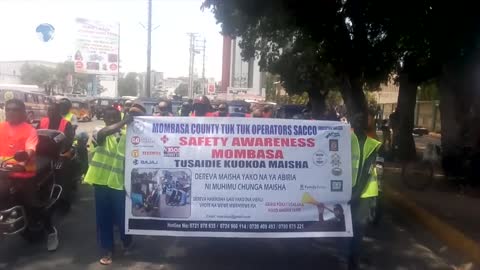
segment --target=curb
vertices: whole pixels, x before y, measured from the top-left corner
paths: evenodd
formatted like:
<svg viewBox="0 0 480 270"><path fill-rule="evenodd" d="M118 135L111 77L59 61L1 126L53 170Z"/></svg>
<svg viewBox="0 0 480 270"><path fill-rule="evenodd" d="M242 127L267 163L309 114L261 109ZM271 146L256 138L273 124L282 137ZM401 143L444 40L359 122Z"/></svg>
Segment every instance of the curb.
<svg viewBox="0 0 480 270"><path fill-rule="evenodd" d="M475 262L476 264L480 264L480 246L474 241L466 236L466 235L450 225L444 222L424 209L420 207L405 195L398 192L387 186L384 186L384 190L386 198L398 206L406 210L443 242L449 246Z"/></svg>

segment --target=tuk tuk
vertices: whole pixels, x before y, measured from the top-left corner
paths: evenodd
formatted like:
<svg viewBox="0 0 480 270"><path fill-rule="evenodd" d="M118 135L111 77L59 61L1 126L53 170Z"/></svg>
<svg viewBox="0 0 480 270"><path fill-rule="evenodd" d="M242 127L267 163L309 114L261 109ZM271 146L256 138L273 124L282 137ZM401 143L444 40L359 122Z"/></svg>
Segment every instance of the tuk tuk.
<svg viewBox="0 0 480 270"><path fill-rule="evenodd" d="M109 108L110 107L114 107L114 106L117 101L116 99L107 97L100 97L95 100L94 113L93 112L92 117L94 114L96 118L100 120L101 119L103 119L103 117L105 109Z"/></svg>
<svg viewBox="0 0 480 270"><path fill-rule="evenodd" d="M91 108L90 103L88 100L84 99L74 98L70 98L72 105L72 107L70 112L75 115L79 122L82 121L82 122L86 122L91 121L93 116L93 112Z"/></svg>

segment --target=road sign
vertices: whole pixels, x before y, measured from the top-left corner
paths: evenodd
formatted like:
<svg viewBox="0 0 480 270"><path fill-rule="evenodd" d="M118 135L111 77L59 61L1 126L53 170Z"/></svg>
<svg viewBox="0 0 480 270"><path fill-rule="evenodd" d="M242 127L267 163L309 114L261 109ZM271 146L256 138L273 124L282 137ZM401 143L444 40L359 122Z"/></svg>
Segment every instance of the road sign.
<svg viewBox="0 0 480 270"><path fill-rule="evenodd" d="M214 94L215 92L215 84L208 84L208 89L207 87L208 93L209 94Z"/></svg>

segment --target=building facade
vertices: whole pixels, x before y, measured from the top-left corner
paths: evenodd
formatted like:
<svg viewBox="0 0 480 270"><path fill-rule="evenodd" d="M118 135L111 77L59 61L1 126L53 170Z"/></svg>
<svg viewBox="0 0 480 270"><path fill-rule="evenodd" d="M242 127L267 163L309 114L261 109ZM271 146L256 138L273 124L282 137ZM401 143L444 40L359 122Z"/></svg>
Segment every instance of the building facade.
<svg viewBox="0 0 480 270"><path fill-rule="evenodd" d="M246 61L243 60L241 54L241 49L239 46L240 38L233 39L227 36L224 36L223 51L222 74L222 81L219 93L217 94L238 95L244 95L261 97L265 98L265 90L266 76L265 72L261 72L258 63L260 62L254 57Z"/></svg>

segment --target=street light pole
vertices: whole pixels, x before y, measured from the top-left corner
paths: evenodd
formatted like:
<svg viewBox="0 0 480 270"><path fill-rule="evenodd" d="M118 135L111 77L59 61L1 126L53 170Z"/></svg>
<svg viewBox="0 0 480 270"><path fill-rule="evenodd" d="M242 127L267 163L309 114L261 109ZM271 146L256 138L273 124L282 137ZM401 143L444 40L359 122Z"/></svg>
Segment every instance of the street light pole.
<svg viewBox="0 0 480 270"><path fill-rule="evenodd" d="M190 46L189 51L190 55L189 64L189 75L188 94L189 98L194 98L194 91L193 86L194 88L194 82L193 78L194 74L194 59L196 51L195 45L195 41L197 33L187 33L188 36L189 34L190 40Z"/></svg>
<svg viewBox="0 0 480 270"><path fill-rule="evenodd" d="M145 79L145 95L146 97L150 97L151 93L151 42L152 22L152 0L148 0L148 21L147 30L148 34L147 39L147 71Z"/></svg>

